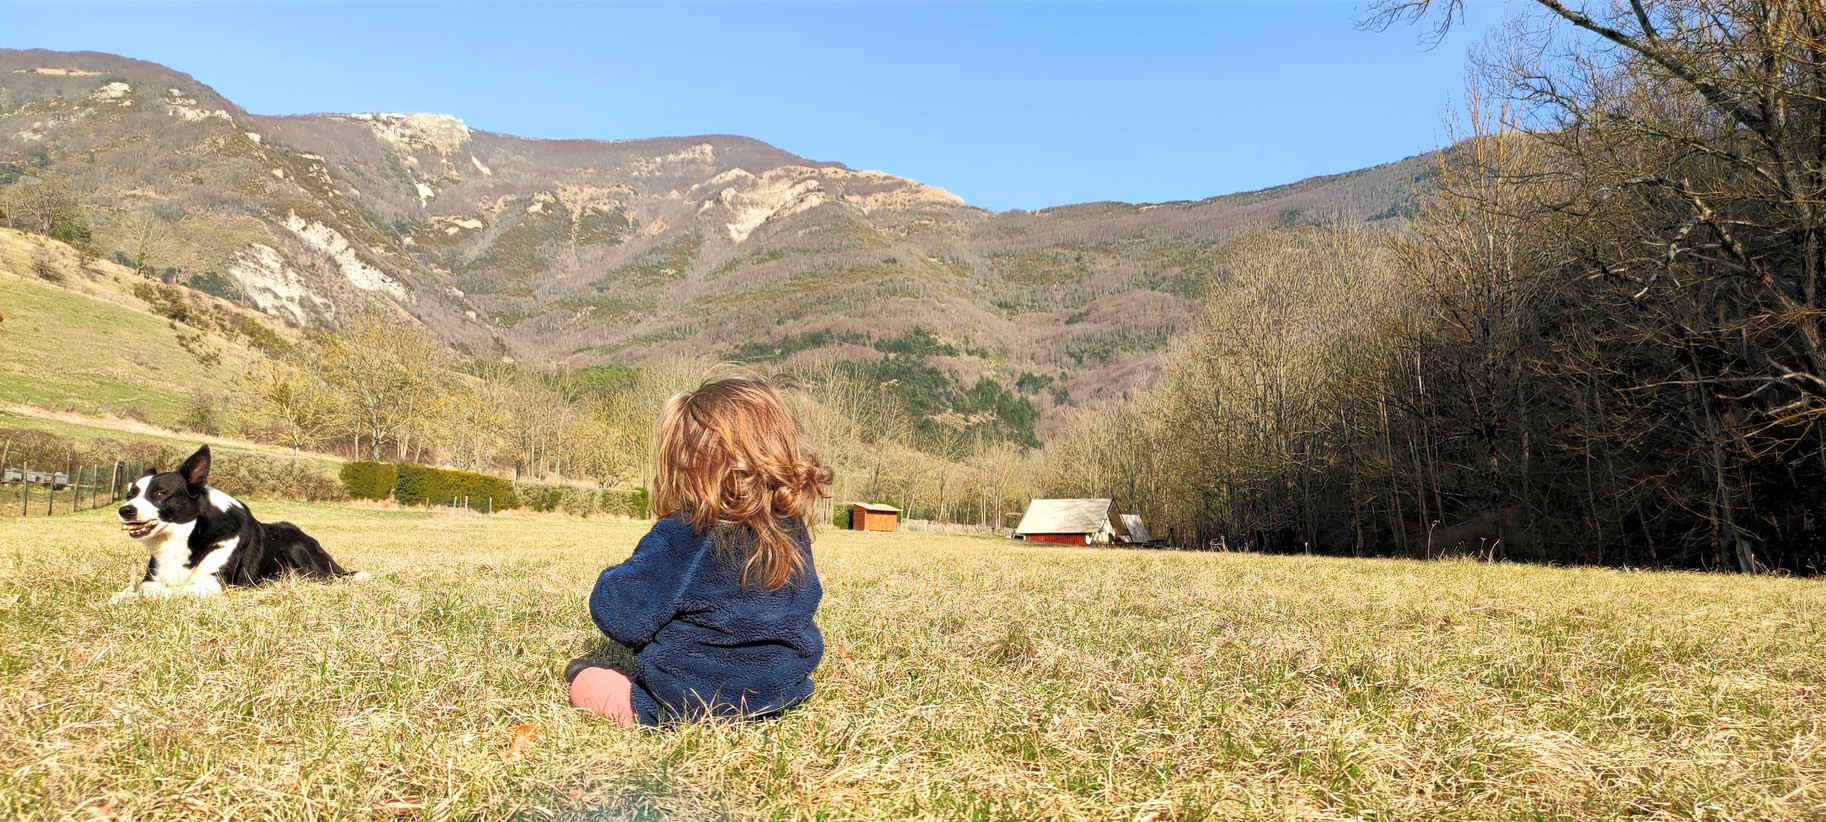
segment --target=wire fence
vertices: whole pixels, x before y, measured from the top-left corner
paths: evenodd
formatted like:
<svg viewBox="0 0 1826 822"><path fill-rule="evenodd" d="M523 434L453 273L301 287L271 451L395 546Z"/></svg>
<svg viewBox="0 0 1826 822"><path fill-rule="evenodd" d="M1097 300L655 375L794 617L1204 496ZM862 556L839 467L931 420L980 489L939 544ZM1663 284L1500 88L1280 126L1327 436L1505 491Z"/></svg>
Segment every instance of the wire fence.
<svg viewBox="0 0 1826 822"><path fill-rule="evenodd" d="M110 507L125 499L125 493L131 482L143 474L147 465L136 461L115 461L109 464L82 464L71 462L61 466L41 466L24 463L0 466L0 516L47 516Z"/></svg>

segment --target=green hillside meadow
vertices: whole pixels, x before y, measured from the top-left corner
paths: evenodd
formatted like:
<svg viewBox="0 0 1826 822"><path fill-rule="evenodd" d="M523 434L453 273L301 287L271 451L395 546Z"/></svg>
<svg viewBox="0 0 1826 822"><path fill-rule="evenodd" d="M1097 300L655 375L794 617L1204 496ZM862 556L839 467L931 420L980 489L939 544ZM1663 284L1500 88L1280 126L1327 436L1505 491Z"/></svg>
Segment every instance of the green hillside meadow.
<svg viewBox="0 0 1826 822"><path fill-rule="evenodd" d="M777 721L627 731L569 710L556 672L568 657L589 651L616 660L588 621L583 600L597 570L626 556L646 525L545 517L386 511L255 501L258 515L302 523L347 565L376 575L369 583L286 583L211 599L107 605L145 562L103 513L0 521L0 816L8 818L939 818L948 819L1619 818L1804 819L1826 814L1826 738L1820 726L1826 682L1826 593L1813 581L1768 577L1029 546L1004 540L825 531L816 540L827 651L811 701Z"/></svg>
<svg viewBox="0 0 1826 822"><path fill-rule="evenodd" d="M98 260L83 266L70 246L8 229L0 229L0 378L0 401L86 414L136 414L156 423L171 424L192 391L205 391L220 396L231 390L242 367L256 355L249 350L212 333L175 328L170 320L154 314L129 291L136 278L129 270ZM221 362L207 365L179 343L179 334L202 335L202 349L221 354ZM57 280L46 280L34 270L41 260Z"/></svg>

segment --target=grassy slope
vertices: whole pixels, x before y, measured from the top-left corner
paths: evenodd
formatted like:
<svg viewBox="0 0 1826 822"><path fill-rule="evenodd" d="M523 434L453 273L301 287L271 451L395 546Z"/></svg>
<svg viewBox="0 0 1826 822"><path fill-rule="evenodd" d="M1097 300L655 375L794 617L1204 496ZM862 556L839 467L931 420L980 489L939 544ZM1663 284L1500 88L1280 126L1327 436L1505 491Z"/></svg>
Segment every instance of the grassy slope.
<svg viewBox="0 0 1826 822"><path fill-rule="evenodd" d="M255 511L304 523L346 564L378 574L370 584L286 584L212 600L105 606L143 561L100 514L0 523L0 817L59 817L105 806L133 816L342 817L397 810L433 817L657 812L667 817L1285 818L1290 817L1815 817L1826 812L1826 591L1816 581L1504 566L1028 547L1001 541L826 532L818 541L828 650L811 703L770 724L627 732L569 711L554 672L565 658L599 645L582 602L597 569L626 555L643 525L445 515L262 503ZM519 754L507 746L517 726L531 725L537 742Z"/></svg>
<svg viewBox="0 0 1826 822"><path fill-rule="evenodd" d="M220 396L231 391L241 370L259 355L214 333L206 335L211 350L223 352L222 363L207 367L177 344L177 330L131 295L132 272L104 260L80 267L74 251L61 243L8 229L0 229L0 312L6 319L0 334L0 400L88 414L119 414L135 408L159 424L173 423L192 390L201 389ZM40 279L32 270L34 254L44 254L64 277L58 286Z"/></svg>
<svg viewBox="0 0 1826 822"><path fill-rule="evenodd" d="M217 332L182 327L183 334L201 334L210 350L222 353L221 363L207 366L178 344L178 330L131 293L138 276L112 262L97 260L83 266L73 248L41 236L0 228L0 314L6 318L0 332L0 428L39 430L85 442L97 439L158 442L184 448L206 441L223 453L245 452L308 459L333 474L341 459L313 452L295 456L289 449L225 437L156 430L121 416L130 411L143 412L151 422L167 426L176 421L192 390L202 390L219 397L234 396L241 371L261 360L262 354ZM55 285L36 276L32 262L43 255L64 278ZM275 321L267 324L287 338L294 333Z"/></svg>

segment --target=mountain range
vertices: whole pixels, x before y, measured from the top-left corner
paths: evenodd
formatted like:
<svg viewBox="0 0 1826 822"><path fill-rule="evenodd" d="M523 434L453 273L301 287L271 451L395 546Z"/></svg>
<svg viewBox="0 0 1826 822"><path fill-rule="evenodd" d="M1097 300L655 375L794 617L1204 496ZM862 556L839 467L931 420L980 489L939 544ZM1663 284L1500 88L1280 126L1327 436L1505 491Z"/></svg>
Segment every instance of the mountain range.
<svg viewBox="0 0 1826 822"><path fill-rule="evenodd" d="M297 324L331 324L364 306L398 310L474 356L503 356L541 367L646 362L683 352L743 359L880 358L886 342L925 332L941 342L932 359L964 386L986 376L1023 387L1049 419L1065 407L1151 383L1167 338L1193 316L1198 299L1224 283L1229 242L1251 230L1321 220L1379 220L1407 215L1437 164L1433 154L1253 192L1161 204L1095 203L996 213L973 207L945 190L889 174L804 158L753 139L722 135L607 141L531 139L473 129L447 114L358 113L273 116L249 113L188 75L156 64L100 53L0 49L0 160L51 172L67 181L93 221L97 249L149 260L152 268Z"/></svg>

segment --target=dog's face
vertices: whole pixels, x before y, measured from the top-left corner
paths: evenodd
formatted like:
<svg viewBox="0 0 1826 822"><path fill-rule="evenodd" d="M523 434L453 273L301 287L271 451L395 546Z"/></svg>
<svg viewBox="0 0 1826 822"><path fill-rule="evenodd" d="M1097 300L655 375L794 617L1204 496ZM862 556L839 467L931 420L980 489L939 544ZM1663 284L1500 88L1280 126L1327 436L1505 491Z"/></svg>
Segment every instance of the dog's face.
<svg viewBox="0 0 1826 822"><path fill-rule="evenodd" d="M123 529L129 537L138 540L150 538L168 526L184 524L198 519L207 498L206 484L210 459L209 449L205 444L176 471L160 472L150 470L134 482L129 492L129 499L118 510Z"/></svg>

